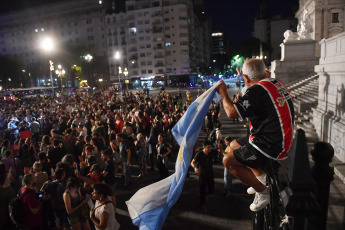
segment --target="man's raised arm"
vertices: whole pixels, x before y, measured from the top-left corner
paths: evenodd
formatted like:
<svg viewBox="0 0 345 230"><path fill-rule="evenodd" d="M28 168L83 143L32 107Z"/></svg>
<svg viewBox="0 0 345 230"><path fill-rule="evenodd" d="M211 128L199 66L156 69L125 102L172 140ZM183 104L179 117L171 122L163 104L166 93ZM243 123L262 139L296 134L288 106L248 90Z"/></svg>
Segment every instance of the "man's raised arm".
<svg viewBox="0 0 345 230"><path fill-rule="evenodd" d="M227 87L225 83L223 81L217 88L217 90L221 96L222 98L223 107L226 113L229 118L238 118L239 116L231 100L228 95L227 91Z"/></svg>

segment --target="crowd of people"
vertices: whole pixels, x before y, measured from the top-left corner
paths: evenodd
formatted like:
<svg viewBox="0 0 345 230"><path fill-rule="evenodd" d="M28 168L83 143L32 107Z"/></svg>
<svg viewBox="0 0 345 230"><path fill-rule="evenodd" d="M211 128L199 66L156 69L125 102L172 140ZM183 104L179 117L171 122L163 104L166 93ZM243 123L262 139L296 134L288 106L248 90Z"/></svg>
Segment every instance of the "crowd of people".
<svg viewBox="0 0 345 230"><path fill-rule="evenodd" d="M177 153L177 145L170 131L186 110L192 101L191 93L187 92L185 101L180 91L175 97L163 91L156 96L141 92L135 94L128 92L118 96L113 90L95 92L91 95L75 93L70 97L13 101L7 101L1 104L0 113L0 142L1 146L0 179L0 214L1 218L0 229L10 229L14 227L7 210L10 200L17 195L22 196L26 213L22 227L30 229L48 229L56 227L60 229L119 229L119 224L115 218L116 210L116 199L114 195L117 188L126 189L131 186L132 170L133 165L138 165L139 169L138 178L144 178L150 170L158 169L157 180L169 176L170 162ZM213 104L206 117L205 131L210 132L219 121L219 105Z"/></svg>
<svg viewBox="0 0 345 230"><path fill-rule="evenodd" d="M120 225L116 218L116 202L115 192L119 186L127 190L131 185L133 164L139 167L138 179L145 177L149 170L158 171L157 180L169 176L171 158L176 157L178 147L171 134L171 130L187 109L192 101L190 92L185 93L187 100L183 101L181 91L174 97L163 91L155 97L146 93L124 93L120 98L112 90L96 92L92 95L76 93L69 97L15 101L6 101L0 105L0 148L1 152L0 173L0 229L13 229L15 226L9 215L9 204L17 194L23 205L23 217L18 220L24 229L119 229ZM266 185L266 173L263 169L267 166L268 159L276 160L285 159L292 144L292 138L294 113L292 100L285 85L277 79L271 79L269 72L262 61L258 59L249 59L244 63L242 75L246 85L246 91L230 98L224 81L217 87L225 113L236 122L240 119L249 119L250 125L249 136L233 140L229 137L223 138L221 129L219 104L212 104L206 115L204 127L206 138L201 151L197 153L198 143L194 146L195 154L190 165L199 176L200 196L200 205L204 206L208 194L214 192L214 177L212 163L221 161L224 165L224 195L227 196L232 187L232 177L234 176L249 186L247 193L256 195L254 201L250 206L251 211L259 211L270 203L269 189Z"/></svg>

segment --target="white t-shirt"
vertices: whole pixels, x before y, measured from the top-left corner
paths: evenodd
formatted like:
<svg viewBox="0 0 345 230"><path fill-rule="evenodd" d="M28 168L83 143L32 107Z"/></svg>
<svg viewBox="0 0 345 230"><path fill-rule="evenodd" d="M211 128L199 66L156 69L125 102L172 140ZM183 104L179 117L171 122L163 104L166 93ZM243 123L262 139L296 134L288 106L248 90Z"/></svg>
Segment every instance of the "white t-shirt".
<svg viewBox="0 0 345 230"><path fill-rule="evenodd" d="M220 129L217 128L216 131L216 143L219 144L222 142L219 140L219 138L222 139L222 134L220 130Z"/></svg>
<svg viewBox="0 0 345 230"><path fill-rule="evenodd" d="M107 212L109 217L107 227L103 230L118 230L120 226L116 219L115 218L115 214L114 207L112 203L108 203L97 208L100 204L101 205L99 201L97 200L95 204L95 208L96 208L95 212L95 216L99 221L103 212ZM97 230L101 230L100 229L96 227Z"/></svg>

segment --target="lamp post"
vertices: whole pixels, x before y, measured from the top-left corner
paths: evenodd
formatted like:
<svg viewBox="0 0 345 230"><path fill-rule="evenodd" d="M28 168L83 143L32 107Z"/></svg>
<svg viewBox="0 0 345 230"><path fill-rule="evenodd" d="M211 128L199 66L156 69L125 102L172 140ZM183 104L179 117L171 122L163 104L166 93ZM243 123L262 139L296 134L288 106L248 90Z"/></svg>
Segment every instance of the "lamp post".
<svg viewBox="0 0 345 230"><path fill-rule="evenodd" d="M52 60L49 60L50 68L50 74L51 86L53 97L55 97L54 88L53 83L53 79L52 74L54 70L54 64Z"/></svg>
<svg viewBox="0 0 345 230"><path fill-rule="evenodd" d="M93 56L89 54L85 55L85 59L89 64L93 58ZM91 79L91 75L90 66L88 66L89 70L89 74L88 78L89 80L88 84L92 86L93 88L93 83Z"/></svg>
<svg viewBox="0 0 345 230"><path fill-rule="evenodd" d="M125 68L123 73L124 73L126 80L125 78L126 88L127 92L128 91L128 87L129 81L127 78L128 74L128 72L127 68Z"/></svg>
<svg viewBox="0 0 345 230"><path fill-rule="evenodd" d="M58 68L55 72L58 76L60 78L61 86L61 95L63 91L62 82L62 78L63 78L65 74L65 70L61 68L63 67L60 65L58 65Z"/></svg>
<svg viewBox="0 0 345 230"><path fill-rule="evenodd" d="M120 74L122 73L122 69L121 66L118 66L118 75L119 87L121 83L120 78ZM119 63L120 57L120 52L118 51L116 51L114 57L117 63L118 61Z"/></svg>
<svg viewBox="0 0 345 230"><path fill-rule="evenodd" d="M48 53L49 53L54 49L54 45L53 40L49 37L45 37L41 42L41 48ZM49 67L50 72L50 76L51 86L53 97L55 96L54 92L54 88L53 81L52 73L54 70L54 64L52 60L49 60L50 69Z"/></svg>

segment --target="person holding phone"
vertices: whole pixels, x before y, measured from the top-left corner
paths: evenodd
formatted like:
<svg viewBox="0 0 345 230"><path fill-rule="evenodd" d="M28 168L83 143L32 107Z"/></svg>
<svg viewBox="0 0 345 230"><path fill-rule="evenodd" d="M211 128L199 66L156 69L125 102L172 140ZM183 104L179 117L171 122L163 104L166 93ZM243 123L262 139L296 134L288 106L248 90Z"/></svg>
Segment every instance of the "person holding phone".
<svg viewBox="0 0 345 230"><path fill-rule="evenodd" d="M96 199L95 207L90 212L90 218L94 224L96 229L109 230L118 230L120 226L115 218L116 210L116 201L114 196L112 196L112 192L109 186L105 184L98 183L94 185L92 196L95 201Z"/></svg>
<svg viewBox="0 0 345 230"><path fill-rule="evenodd" d="M78 229L76 230L82 229L86 230L90 230L90 227L88 219L83 216L82 217L81 207L86 203L87 203L90 198L90 196L82 197L80 190L78 186L78 180L74 178L70 178L67 182L66 185L66 189L63 195L63 198L68 216L68 218L73 230Z"/></svg>

